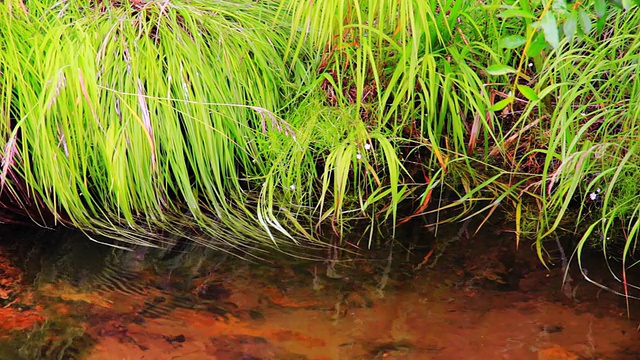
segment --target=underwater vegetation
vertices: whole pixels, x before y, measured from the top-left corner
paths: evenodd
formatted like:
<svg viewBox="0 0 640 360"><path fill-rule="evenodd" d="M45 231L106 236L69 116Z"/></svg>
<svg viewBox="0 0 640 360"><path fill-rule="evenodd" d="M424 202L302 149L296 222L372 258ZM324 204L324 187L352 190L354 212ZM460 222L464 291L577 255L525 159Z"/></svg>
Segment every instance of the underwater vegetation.
<svg viewBox="0 0 640 360"><path fill-rule="evenodd" d="M545 241L558 231L577 237L577 257L587 248L600 248L606 259L619 258L621 279L627 287L625 272L636 264L633 257L640 228L639 213L640 109L636 72L640 54L636 26L640 17L634 1L456 1L327 0L205 1L94 1L6 0L0 4L0 129L2 156L0 177L2 221L33 222L50 228L58 224L76 227L115 246L139 245L161 247L179 236L224 252L277 250L304 257L306 249L333 245L371 247L379 243L378 228L392 229L413 219L433 218L435 225L504 213L518 238L534 239L540 259L545 262ZM343 235L356 228L364 234L358 243L345 244Z"/></svg>

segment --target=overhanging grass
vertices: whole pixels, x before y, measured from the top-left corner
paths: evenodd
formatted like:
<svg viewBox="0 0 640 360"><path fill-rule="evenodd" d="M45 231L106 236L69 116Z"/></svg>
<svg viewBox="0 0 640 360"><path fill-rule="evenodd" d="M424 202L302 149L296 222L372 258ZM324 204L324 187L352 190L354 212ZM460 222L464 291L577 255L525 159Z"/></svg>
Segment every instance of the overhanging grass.
<svg viewBox="0 0 640 360"><path fill-rule="evenodd" d="M45 207L66 223L138 244L156 245L164 234L189 235L206 246L229 248L276 247L322 239L319 229L328 224L341 240L353 220L392 226L429 211L448 211L449 221L508 208L517 224L537 236L541 256L544 237L564 226L570 213L585 241L597 230L605 234L624 227L623 258L632 251L638 227L635 204L636 148L638 108L636 74L638 43L632 24L637 23L637 9L609 17L617 26L602 39L582 37L529 60L520 49L505 49L500 40L512 32L528 31L526 21L496 18L499 2L482 8L469 1L296 1L152 2L122 6L85 4L30 3L27 12L9 2L0 4L0 106L2 118L4 190L16 198L37 199L28 206ZM485 69L495 63L517 66L534 62L517 76L491 76ZM397 210L403 200L417 203L414 214L399 220ZM579 205L599 187L602 200L594 207ZM510 106L496 112L496 102L510 95L519 99ZM515 92L521 84L534 90L536 98ZM537 204L536 220L521 209L532 209Z"/></svg>
<svg viewBox="0 0 640 360"><path fill-rule="evenodd" d="M139 9L107 6L105 10L92 9L90 4L63 7L52 3L32 3L26 16L10 11L6 4L1 5L4 28L0 39L2 71L2 97L5 138L10 147L5 164L25 179L30 188L28 196L37 196L61 219L86 230L111 233L115 229L123 230L132 241L150 246L149 236L158 235L153 229L194 224L217 233L218 227L211 228L213 219L230 227L232 236L218 236L211 243L253 239L272 240L254 227L255 214L246 208L242 186L238 175L260 165L254 138L267 135L261 131L274 125L268 120L284 103L292 76L280 56L288 31L286 24L273 26L273 10L266 4L256 11L251 2L181 3L148 3Z"/></svg>
<svg viewBox="0 0 640 360"><path fill-rule="evenodd" d="M11 169L22 176L51 211L79 227L112 234L112 229L130 229L125 235L148 245L144 237L157 235L151 230L174 222L183 227L192 222L206 230L219 220L231 227L234 239L273 240L276 233L317 238L315 222L330 221L338 234L351 218L388 219L394 224L399 202L408 197L420 197L422 210L428 206L431 192L450 178L452 191L461 183L465 192L458 197L463 208L471 212L473 203L499 199L504 185L486 180L499 178L503 172L480 176L473 167L484 163L491 142L501 141L494 132L495 116L487 110L491 102L478 71L493 53L481 44L483 36L474 19L476 12L467 2L428 4L418 1L391 6L383 1L370 1L359 7L331 7L332 1L315 5L338 10L334 13L306 7L306 2L291 2L276 13L272 3L255 4L217 3L213 9L207 3L150 3L138 8L75 9L34 8L25 20L6 10L5 15L18 24L4 40L7 48L15 47L7 61L12 67L3 78L7 107L13 107L13 136L8 139L26 158ZM421 178L412 179L401 165L402 156L418 165ZM265 231L248 231L256 221ZM463 33L456 28L460 18L465 19ZM479 159L468 158L473 152L483 154Z"/></svg>

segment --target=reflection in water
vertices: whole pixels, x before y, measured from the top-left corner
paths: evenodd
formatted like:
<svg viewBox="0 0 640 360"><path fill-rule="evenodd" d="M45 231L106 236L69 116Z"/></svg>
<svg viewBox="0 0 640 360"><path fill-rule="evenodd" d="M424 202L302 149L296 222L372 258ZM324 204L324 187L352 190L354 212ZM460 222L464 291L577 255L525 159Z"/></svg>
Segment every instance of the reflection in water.
<svg viewBox="0 0 640 360"><path fill-rule="evenodd" d="M207 249L185 246L173 251L137 247L131 251L109 248L86 240L81 234L66 229L55 232L6 226L0 229L0 359L397 359L636 359L640 345L634 322L626 319L624 300L575 280L570 300L562 290L560 265L548 272L528 249L515 251L513 240L506 235L472 239L445 237L437 242L449 244L436 265L416 269L428 252L412 255L399 248L389 256L389 249L360 256L351 254L344 261L331 263L297 262L287 259L268 264L245 261Z"/></svg>

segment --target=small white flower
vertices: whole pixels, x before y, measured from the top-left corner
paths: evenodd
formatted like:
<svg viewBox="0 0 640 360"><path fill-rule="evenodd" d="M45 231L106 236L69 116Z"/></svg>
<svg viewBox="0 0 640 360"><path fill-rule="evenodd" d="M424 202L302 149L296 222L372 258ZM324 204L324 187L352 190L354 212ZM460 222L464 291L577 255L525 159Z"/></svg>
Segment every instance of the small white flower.
<svg viewBox="0 0 640 360"><path fill-rule="evenodd" d="M593 201L595 201L597 199L598 195L595 193L593 192L589 194L590 199Z"/></svg>
<svg viewBox="0 0 640 360"><path fill-rule="evenodd" d="M370 150L371 148L371 144L367 142L367 143L364 144L364 149L366 150Z"/></svg>
<svg viewBox="0 0 640 360"><path fill-rule="evenodd" d="M598 187L596 190L597 193L600 193L601 191L600 187L599 189Z"/></svg>
<svg viewBox="0 0 640 360"><path fill-rule="evenodd" d="M292 191L296 189L295 185L293 184L291 185L290 186L290 190L292 190Z"/></svg>
<svg viewBox="0 0 640 360"><path fill-rule="evenodd" d="M356 156L356 157L359 161L362 157L362 156L359 152Z"/></svg>

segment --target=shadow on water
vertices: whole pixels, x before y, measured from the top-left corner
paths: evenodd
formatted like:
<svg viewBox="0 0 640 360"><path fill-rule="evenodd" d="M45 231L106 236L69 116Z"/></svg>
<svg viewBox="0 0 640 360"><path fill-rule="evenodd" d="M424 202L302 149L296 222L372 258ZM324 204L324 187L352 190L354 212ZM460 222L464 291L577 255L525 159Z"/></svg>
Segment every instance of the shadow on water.
<svg viewBox="0 0 640 360"><path fill-rule="evenodd" d="M423 359L640 359L640 337L636 329L640 310L635 302L628 320L624 298L602 291L582 280L573 270L571 287L562 286L561 256L550 251L554 264L547 270L528 246L516 250L512 234L489 229L471 239L466 225L437 234L418 226L405 227L403 246L346 255L342 261L322 262L301 261L249 262L212 250L189 245L172 249L135 248L131 251L110 248L87 240L80 232L62 229L55 231L9 226L0 229L0 359ZM599 269L594 261L589 273L607 282L606 269Z"/></svg>

